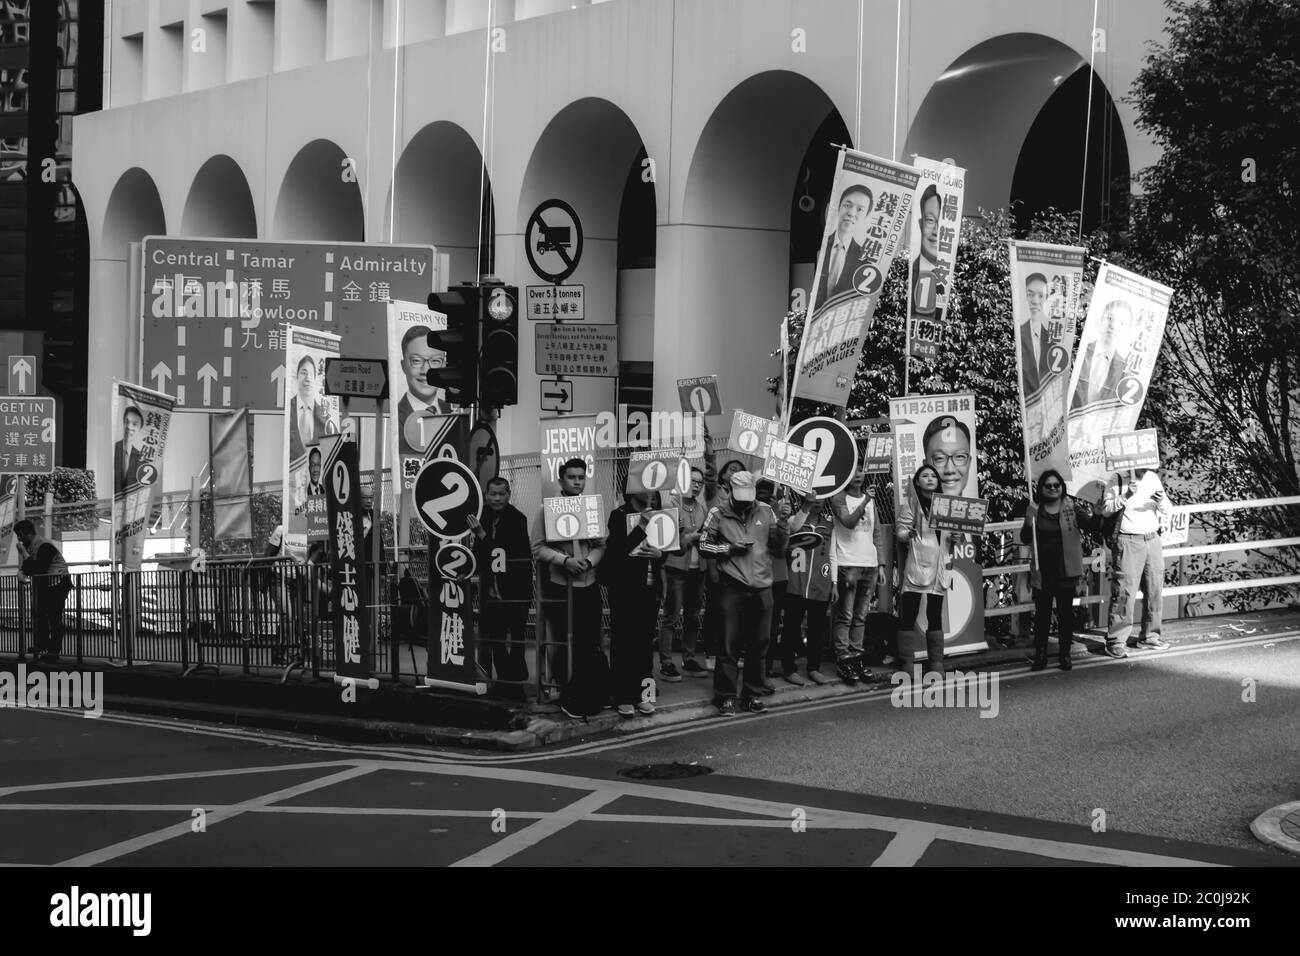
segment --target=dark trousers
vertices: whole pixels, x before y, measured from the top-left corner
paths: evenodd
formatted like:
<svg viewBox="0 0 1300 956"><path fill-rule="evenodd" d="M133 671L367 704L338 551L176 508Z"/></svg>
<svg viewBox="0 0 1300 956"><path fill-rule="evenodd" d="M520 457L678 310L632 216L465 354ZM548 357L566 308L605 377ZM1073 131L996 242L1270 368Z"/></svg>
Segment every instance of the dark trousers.
<svg viewBox="0 0 1300 956"><path fill-rule="evenodd" d="M704 573L700 570L681 570L674 568L664 568L665 593L659 617L659 655L662 661L671 661L674 630L679 626L682 630L683 661L694 660L700 629L700 610Z"/></svg>
<svg viewBox="0 0 1300 956"><path fill-rule="evenodd" d="M714 673L714 693L716 701L737 697L739 672L737 661L743 652L745 663L742 697L751 697L763 692L764 662L770 635L772 608L771 588L747 588L724 574L718 591L719 611L723 625L723 640L717 655Z"/></svg>
<svg viewBox="0 0 1300 956"><path fill-rule="evenodd" d="M807 615L807 667L810 672L819 669L829 630L829 601L813 601L793 593L787 593L785 597L784 618L779 653L779 657L785 674L794 672L801 641L801 624Z"/></svg>
<svg viewBox="0 0 1300 956"><path fill-rule="evenodd" d="M1047 650L1052 607L1055 603L1059 631L1060 653L1061 658L1068 657L1074 630L1074 612L1073 603L1076 587L1074 582L1066 583L1044 582L1044 588L1034 590L1034 642L1036 653L1045 654Z"/></svg>
<svg viewBox="0 0 1300 956"><path fill-rule="evenodd" d="M554 684L563 685L569 680L568 659L564 645L569 626L566 586L553 583L548 578L543 581L543 608L550 632L546 657L549 663L550 679ZM587 587L572 587L572 648L574 660L580 662L591 650L600 648L603 611L599 586L593 583Z"/></svg>
<svg viewBox="0 0 1300 956"><path fill-rule="evenodd" d="M488 676L492 676L494 662L496 678L503 681L527 681L528 673L525 651L526 645L525 627L530 601L509 602L484 598L481 616L482 632L485 642L480 644L478 658Z"/></svg>
<svg viewBox="0 0 1300 956"><path fill-rule="evenodd" d="M709 580L706 573L705 583L704 610L701 632L701 646L704 656L716 656L723 637L723 625L719 604L719 596L721 584Z"/></svg>
<svg viewBox="0 0 1300 956"><path fill-rule="evenodd" d="M781 633L783 614L786 605L787 581L774 581L772 587L773 610L772 610L767 657L768 663L774 663L778 661L781 644Z"/></svg>
<svg viewBox="0 0 1300 956"><path fill-rule="evenodd" d="M50 588L37 585L33 590L34 596L35 636L34 646L37 654L60 655L64 634L64 610L69 591L63 586Z"/></svg>
<svg viewBox="0 0 1300 956"><path fill-rule="evenodd" d="M921 592L905 591L900 594L898 603L900 628L908 630L913 628L920 610ZM927 631L943 631L942 612L943 594L926 594L926 609Z"/></svg>
<svg viewBox="0 0 1300 956"><path fill-rule="evenodd" d="M614 702L619 705L636 704L642 700L643 681L651 676L655 638L657 595L654 586L640 585L610 587L611 636L610 647L612 688Z"/></svg>

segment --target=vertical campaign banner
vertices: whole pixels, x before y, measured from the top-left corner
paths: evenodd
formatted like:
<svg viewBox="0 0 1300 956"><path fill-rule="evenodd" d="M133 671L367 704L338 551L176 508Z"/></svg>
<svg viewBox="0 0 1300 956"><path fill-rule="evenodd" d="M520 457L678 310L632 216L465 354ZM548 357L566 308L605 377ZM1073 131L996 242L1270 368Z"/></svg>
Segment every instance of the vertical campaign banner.
<svg viewBox="0 0 1300 956"><path fill-rule="evenodd" d="M336 676L363 679L370 678L371 645L369 624L370 618L365 597L368 593L365 580L363 546L364 541L358 444L355 427L347 427L339 438L323 442L323 468L329 539L335 666Z"/></svg>
<svg viewBox="0 0 1300 956"><path fill-rule="evenodd" d="M1102 496L1108 475L1105 467L1104 436L1135 430L1163 336L1173 289L1104 262L1097 279L1070 380L1068 426L1071 477L1067 482L1070 494L1095 500Z"/></svg>
<svg viewBox="0 0 1300 956"><path fill-rule="evenodd" d="M942 343L961 229L965 170L953 165L917 156L914 166L920 176L914 195L911 225L910 266L908 286L907 360L933 361L938 357Z"/></svg>
<svg viewBox="0 0 1300 956"><path fill-rule="evenodd" d="M1072 474L1067 442L1067 398L1086 250L1081 247L1011 241L1010 246L1010 271L1015 355L1025 444L1026 478L1032 489L1042 472L1055 468L1068 480Z"/></svg>
<svg viewBox="0 0 1300 956"><path fill-rule="evenodd" d="M339 356L341 336L290 326L285 333L286 363L284 414L282 517L285 552L301 560L308 547L306 508L310 480L310 446L319 442L324 436L340 434L338 397L323 394L324 367L327 359Z"/></svg>
<svg viewBox="0 0 1300 956"><path fill-rule="evenodd" d="M141 569L149 517L160 496L160 473L175 399L166 394L115 380L112 387L112 418L115 435L113 450L114 536L114 556L128 572Z"/></svg>
<svg viewBox="0 0 1300 956"><path fill-rule="evenodd" d="M913 473L923 464L929 464L940 473L940 494L969 499L980 499L978 481L977 418L973 393L890 399L890 416L894 437L896 508L911 493ZM952 572L943 605L946 654L985 650L983 578L977 539L956 534L952 549ZM904 627L914 623L924 632L924 601L917 622L901 622Z"/></svg>
<svg viewBox="0 0 1300 956"><path fill-rule="evenodd" d="M16 487L17 483L15 475L0 475L0 567L8 564L10 544L12 537L12 527L16 519Z"/></svg>
<svg viewBox="0 0 1300 956"><path fill-rule="evenodd" d="M387 452L395 500L401 488L400 514L413 514L411 496L415 478L430 446L442 442L451 424L446 417L462 410L447 400L444 390L427 384L427 372L445 366L446 354L427 345L428 332L447 329L447 317L419 303L396 300L388 303L387 340L391 406L388 421Z"/></svg>
<svg viewBox="0 0 1300 956"><path fill-rule="evenodd" d="M856 151L844 150L839 155L824 239L819 252L806 323L797 358L790 397L847 406L865 336L869 329L877 300L907 224L919 175L914 168Z"/></svg>

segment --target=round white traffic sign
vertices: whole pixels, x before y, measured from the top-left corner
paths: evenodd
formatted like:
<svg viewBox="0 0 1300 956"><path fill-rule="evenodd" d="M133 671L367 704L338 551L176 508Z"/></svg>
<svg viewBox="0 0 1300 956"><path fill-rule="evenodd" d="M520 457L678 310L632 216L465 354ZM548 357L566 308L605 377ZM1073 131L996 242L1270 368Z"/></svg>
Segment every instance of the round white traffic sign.
<svg viewBox="0 0 1300 956"><path fill-rule="evenodd" d="M814 417L801 422L790 431L787 441L818 453L816 467L810 488L817 499L831 498L848 486L858 468L858 455L856 443L852 433L844 423L828 417Z"/></svg>
<svg viewBox="0 0 1300 956"><path fill-rule="evenodd" d="M556 531L559 537L567 540L576 538L581 529L581 524L576 515L568 513L557 516L556 521Z"/></svg>
<svg viewBox="0 0 1300 956"><path fill-rule="evenodd" d="M473 471L463 463L455 459L442 457L428 460L416 475L413 492L417 515L429 532L440 538L447 539L459 538L470 530L468 522L469 516L480 517L483 506L483 494Z"/></svg>
<svg viewBox="0 0 1300 956"><path fill-rule="evenodd" d="M476 560L472 551L463 545L458 543L449 542L442 545L435 555L435 565L442 577L453 580L462 581L468 580L474 573L476 569Z"/></svg>

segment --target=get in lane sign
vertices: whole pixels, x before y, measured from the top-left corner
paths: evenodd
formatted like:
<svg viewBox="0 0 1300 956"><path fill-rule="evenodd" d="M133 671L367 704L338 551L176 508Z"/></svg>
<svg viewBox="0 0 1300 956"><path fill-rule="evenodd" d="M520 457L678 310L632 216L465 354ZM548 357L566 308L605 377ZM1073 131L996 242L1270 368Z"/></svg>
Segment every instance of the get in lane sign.
<svg viewBox="0 0 1300 956"><path fill-rule="evenodd" d="M55 445L55 399L48 397L14 398L0 398L0 474L51 474L54 469Z"/></svg>

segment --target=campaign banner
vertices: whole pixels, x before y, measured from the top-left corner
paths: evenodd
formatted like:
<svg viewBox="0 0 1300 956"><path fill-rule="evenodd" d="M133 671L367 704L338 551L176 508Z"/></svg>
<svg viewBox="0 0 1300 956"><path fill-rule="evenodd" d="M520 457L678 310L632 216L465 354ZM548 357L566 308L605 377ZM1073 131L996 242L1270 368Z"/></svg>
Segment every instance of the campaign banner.
<svg viewBox="0 0 1300 956"><path fill-rule="evenodd" d="M1070 380L1068 424L1070 473L1066 473L1069 493L1096 501L1102 497L1108 476L1104 452L1104 436L1135 430L1163 337L1172 289L1105 262L1098 274Z"/></svg>
<svg viewBox="0 0 1300 956"><path fill-rule="evenodd" d="M603 495L596 494L570 496L548 497L543 499L544 534L547 542L557 542L599 539L605 536Z"/></svg>
<svg viewBox="0 0 1300 956"><path fill-rule="evenodd" d="M12 527L16 520L16 494L17 480L15 475L0 475L0 567L8 564L10 548L10 543L12 539Z"/></svg>
<svg viewBox="0 0 1300 956"><path fill-rule="evenodd" d="M325 443L324 480L329 535L335 669L337 676L364 679L370 678L371 640L365 567L364 538L358 443L354 426L343 430L341 439Z"/></svg>
<svg viewBox="0 0 1300 956"><path fill-rule="evenodd" d="M950 164L922 157L915 157L914 167L920 175L913 197L913 211L910 223L910 266L908 286L907 361L914 359L935 361L941 349L961 230L965 170Z"/></svg>
<svg viewBox="0 0 1300 956"><path fill-rule="evenodd" d="M1080 247L1011 241L1010 246L1010 273L1015 356L1024 436L1028 485L1033 489L1039 475L1053 468L1068 479L1072 475L1067 442L1067 396L1086 250Z"/></svg>
<svg viewBox="0 0 1300 956"><path fill-rule="evenodd" d="M982 536L987 519L988 501L982 498L966 498L936 493L933 497L931 516L931 526L937 530Z"/></svg>
<svg viewBox="0 0 1300 956"><path fill-rule="evenodd" d="M720 414L724 407L719 398L717 374L677 380L679 399L682 411L700 415Z"/></svg>
<svg viewBox="0 0 1300 956"><path fill-rule="evenodd" d="M445 352L428 347L427 332L446 330L448 317L416 302L390 301L388 305L387 340L390 412L388 417L387 452L393 489L402 489L400 513L408 516L414 513L411 495L414 481L429 448L445 439L453 423L446 417L463 411L447 400L445 391L427 384L427 371L445 366Z"/></svg>
<svg viewBox="0 0 1300 956"><path fill-rule="evenodd" d="M302 561L308 548L305 508L310 480L310 448L325 436L340 434L338 397L323 395L323 379L326 359L339 357L341 339L339 335L289 326L284 336L286 354L285 377L282 500L283 547L286 553Z"/></svg>
<svg viewBox="0 0 1300 956"><path fill-rule="evenodd" d="M318 542L323 543L328 541L329 529L327 505L323 494L309 494L306 503L305 512L307 520L306 531L309 546Z"/></svg>
<svg viewBox="0 0 1300 956"><path fill-rule="evenodd" d="M1152 428L1103 436L1103 449L1107 472L1144 468L1158 468L1160 464L1157 429Z"/></svg>
<svg viewBox="0 0 1300 956"><path fill-rule="evenodd" d="M683 494L689 491L691 476L691 465L680 449L668 449L634 452L629 456L626 489L629 494L644 492L675 492Z"/></svg>
<svg viewBox="0 0 1300 956"><path fill-rule="evenodd" d="M867 436L861 456L864 463L864 473L868 475L890 474L893 469L893 460L894 438L893 434L884 434Z"/></svg>
<svg viewBox="0 0 1300 956"><path fill-rule="evenodd" d="M821 245L802 338L795 367L791 397L847 406L862 348L884 280L904 235L920 173L911 167L856 151L844 150L839 154L824 238Z"/></svg>
<svg viewBox="0 0 1300 956"><path fill-rule="evenodd" d="M818 475L818 452L780 439L774 439L762 467L762 477L767 478L779 484L785 485L803 494L811 493L813 483Z"/></svg>
<svg viewBox="0 0 1300 956"><path fill-rule="evenodd" d="M113 448L114 540L114 557L126 571L140 571L150 515L160 496L161 488L160 478L174 398L166 394L115 380L112 385L111 406L116 437Z"/></svg>
<svg viewBox="0 0 1300 956"><path fill-rule="evenodd" d="M612 495L614 491L609 458L600 456L597 438L600 429L597 414L575 414L540 421L541 496L559 495L559 471L564 462L576 458L585 462L587 471L586 488L591 489L600 486Z"/></svg>

